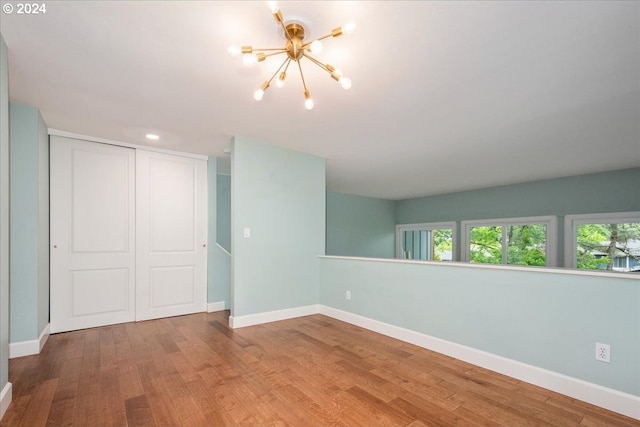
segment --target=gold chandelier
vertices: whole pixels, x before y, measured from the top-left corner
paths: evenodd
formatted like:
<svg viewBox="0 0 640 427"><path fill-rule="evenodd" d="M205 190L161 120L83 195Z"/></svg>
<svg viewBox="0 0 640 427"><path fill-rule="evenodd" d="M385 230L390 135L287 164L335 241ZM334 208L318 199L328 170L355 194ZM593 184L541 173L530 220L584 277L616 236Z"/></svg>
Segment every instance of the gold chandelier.
<svg viewBox="0 0 640 427"><path fill-rule="evenodd" d="M325 71L345 89L350 89L352 84L350 79L342 75L341 71L329 64L324 64L313 57L309 53L318 54L322 51L322 40L331 37L337 37L345 34L349 34L355 30L355 23L351 21L341 27L335 28L328 34L310 41L305 41L305 27L299 22L293 21L285 22L276 1L268 1L267 3L274 18L283 31L286 42L284 48L254 48L250 46L229 46L228 53L234 57L242 56L243 64L249 67L263 61L268 57L286 53L286 57L270 79L266 80L253 94L255 101L262 101L265 92L270 86L272 81L278 76L275 83L277 87L283 87L287 75L287 71L292 61L296 63L300 74L304 90L305 106L309 110L314 107L314 102L307 87L301 65L301 61L304 57Z"/></svg>

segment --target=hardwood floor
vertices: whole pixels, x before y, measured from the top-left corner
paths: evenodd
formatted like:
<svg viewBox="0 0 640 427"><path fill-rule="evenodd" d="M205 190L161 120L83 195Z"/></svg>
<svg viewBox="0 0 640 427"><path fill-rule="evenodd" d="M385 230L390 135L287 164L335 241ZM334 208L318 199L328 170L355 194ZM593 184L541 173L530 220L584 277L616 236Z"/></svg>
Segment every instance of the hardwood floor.
<svg viewBox="0 0 640 427"><path fill-rule="evenodd" d="M228 328L228 311L117 325L52 335L41 354L10 360L10 380L13 384L13 402L0 423L4 426L216 426L220 425L271 426L519 426L545 425L566 426L640 426L640 422L478 367L320 315L306 317L234 330Z"/></svg>

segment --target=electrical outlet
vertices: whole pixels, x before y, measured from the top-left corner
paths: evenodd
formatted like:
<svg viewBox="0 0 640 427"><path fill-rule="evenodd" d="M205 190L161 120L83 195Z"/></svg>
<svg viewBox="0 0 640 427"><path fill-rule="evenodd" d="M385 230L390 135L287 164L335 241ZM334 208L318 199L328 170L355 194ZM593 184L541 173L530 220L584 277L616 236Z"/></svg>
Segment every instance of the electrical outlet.
<svg viewBox="0 0 640 427"><path fill-rule="evenodd" d="M351 300L351 292L352 291L348 290L347 289L345 297L347 301L348 300Z"/></svg>
<svg viewBox="0 0 640 427"><path fill-rule="evenodd" d="M607 344L597 343L596 344L595 356L596 360L608 363L610 362L610 345Z"/></svg>

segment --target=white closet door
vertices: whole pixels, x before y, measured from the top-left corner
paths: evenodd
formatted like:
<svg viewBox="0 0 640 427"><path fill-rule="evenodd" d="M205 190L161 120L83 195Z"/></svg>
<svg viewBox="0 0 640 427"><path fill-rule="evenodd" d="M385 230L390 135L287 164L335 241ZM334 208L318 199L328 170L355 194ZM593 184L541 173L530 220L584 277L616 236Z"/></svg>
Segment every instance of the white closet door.
<svg viewBox="0 0 640 427"><path fill-rule="evenodd" d="M207 290L207 208L206 203L207 181L206 161L140 150L136 151L137 256L136 301L136 321L205 311Z"/></svg>
<svg viewBox="0 0 640 427"><path fill-rule="evenodd" d="M59 332L131 321L135 318L135 151L132 149L53 136L51 140L50 161L51 279L51 332Z"/></svg>

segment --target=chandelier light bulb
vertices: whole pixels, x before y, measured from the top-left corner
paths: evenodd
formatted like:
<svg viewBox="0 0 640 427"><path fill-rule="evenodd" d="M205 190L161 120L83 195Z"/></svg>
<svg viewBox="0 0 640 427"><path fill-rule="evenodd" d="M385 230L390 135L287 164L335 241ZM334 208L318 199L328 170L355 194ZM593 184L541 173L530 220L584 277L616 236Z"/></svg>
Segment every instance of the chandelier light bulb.
<svg viewBox="0 0 640 427"><path fill-rule="evenodd" d="M305 90L304 95L305 99L305 103L304 104L306 109L309 110L313 109L314 108L314 104L313 99L312 99L308 90Z"/></svg>
<svg viewBox="0 0 640 427"><path fill-rule="evenodd" d="M283 87L285 83L286 73L284 72L282 72L279 77L276 81L276 83L275 83L278 88L282 88Z"/></svg>
<svg viewBox="0 0 640 427"><path fill-rule="evenodd" d="M305 108L308 110L310 110L314 108L314 103L313 99L309 98L305 100Z"/></svg>
<svg viewBox="0 0 640 427"><path fill-rule="evenodd" d="M242 52L242 50L240 46L229 46L227 52L228 50L228 54L233 57L239 57Z"/></svg>
<svg viewBox="0 0 640 427"><path fill-rule="evenodd" d="M279 8L277 2L278 1L267 1L267 5L269 9L272 14L276 14L279 10Z"/></svg>
<svg viewBox="0 0 640 427"><path fill-rule="evenodd" d="M244 66L251 67L258 63L258 59L257 56L251 53L252 54L243 54L242 58Z"/></svg>
<svg viewBox="0 0 640 427"><path fill-rule="evenodd" d="M339 82L343 89L347 90L351 88L352 86L352 82L350 78L344 77L340 77Z"/></svg>
<svg viewBox="0 0 640 427"><path fill-rule="evenodd" d="M258 89L254 92L253 96L256 101L261 101L263 98L264 94L264 90L260 88L261 89Z"/></svg>
<svg viewBox="0 0 640 427"><path fill-rule="evenodd" d="M310 51L314 54L319 54L321 53L323 49L323 45L321 41L319 40L314 40L310 45Z"/></svg>
<svg viewBox="0 0 640 427"><path fill-rule="evenodd" d="M353 33L355 31L356 27L357 26L355 21L351 20L350 20L342 26L342 32L344 35L348 35Z"/></svg>

